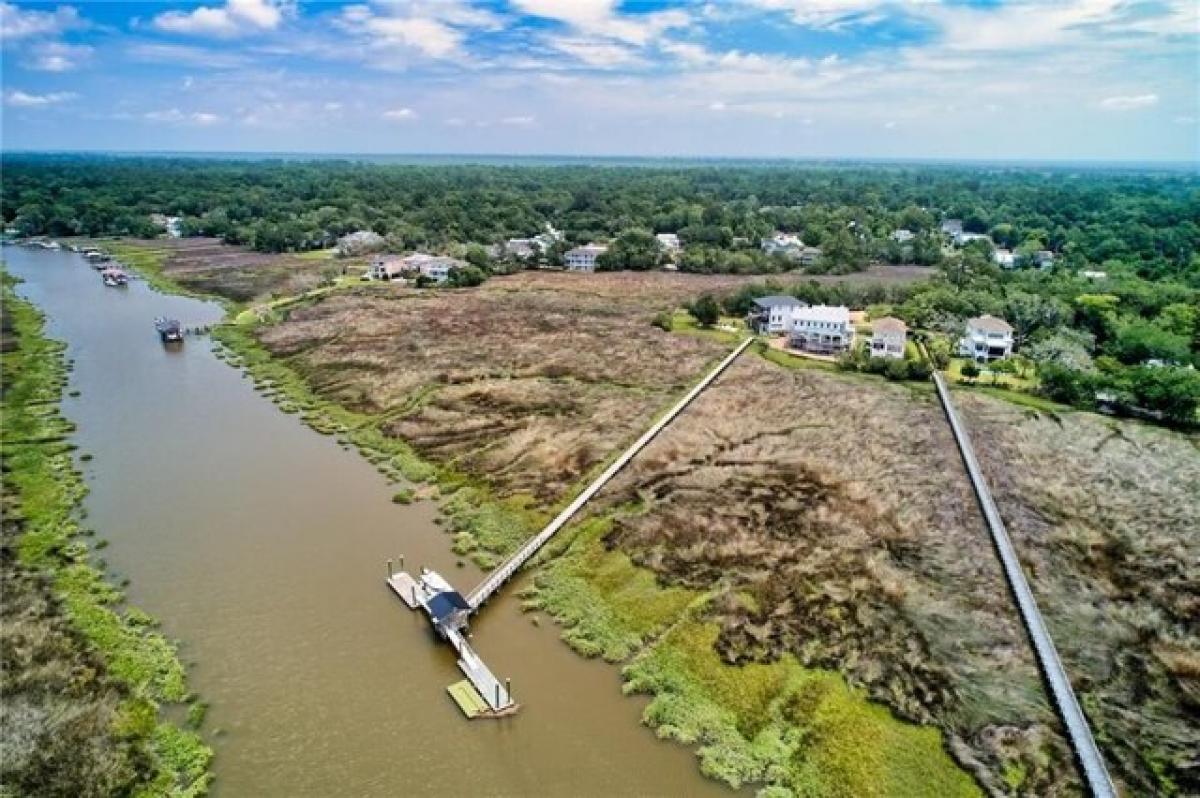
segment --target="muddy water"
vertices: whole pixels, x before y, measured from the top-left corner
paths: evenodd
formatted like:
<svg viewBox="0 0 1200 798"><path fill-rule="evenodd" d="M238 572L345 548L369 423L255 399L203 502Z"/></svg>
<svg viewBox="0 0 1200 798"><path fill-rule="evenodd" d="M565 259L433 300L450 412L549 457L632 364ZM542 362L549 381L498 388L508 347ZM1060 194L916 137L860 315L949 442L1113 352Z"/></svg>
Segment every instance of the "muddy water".
<svg viewBox="0 0 1200 798"><path fill-rule="evenodd" d="M113 573L130 577L129 598L162 621L165 633L181 641L181 656L191 667L191 686L212 704L205 727L217 752L215 793L223 796L526 795L731 795L699 774L690 750L657 739L638 723L643 702L622 697L616 668L577 657L560 642L552 623L535 627L510 594L488 606L473 627L476 648L498 675L511 677L521 714L501 721L465 721L444 691L460 677L450 648L435 643L423 618L409 612L383 585L386 558L404 555L409 566L428 564L466 590L480 577L474 566L458 568L430 504L396 505L389 500L394 488L355 453L312 431L256 394L244 376L215 358L206 338L189 338L180 351L165 350L151 326L155 315L171 315L192 326L220 318L216 305L153 293L138 281L123 289L106 289L79 255L5 247L9 268L27 281L17 289L48 312L50 334L67 342L76 365L64 411L79 424L78 444L96 459L83 465L90 485L89 521L111 544L103 553Z"/></svg>

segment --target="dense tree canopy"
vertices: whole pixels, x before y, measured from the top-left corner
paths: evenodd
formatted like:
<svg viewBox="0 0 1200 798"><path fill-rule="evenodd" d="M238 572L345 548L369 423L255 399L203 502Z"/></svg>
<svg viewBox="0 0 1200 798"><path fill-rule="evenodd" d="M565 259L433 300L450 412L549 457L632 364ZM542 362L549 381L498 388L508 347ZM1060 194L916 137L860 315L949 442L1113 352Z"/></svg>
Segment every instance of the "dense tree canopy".
<svg viewBox="0 0 1200 798"><path fill-rule="evenodd" d="M675 232L683 242L682 270L772 273L793 269L795 264L759 252L758 240L776 230L797 233L808 245L825 249L824 268L841 271L860 268L873 259L936 264L944 257L938 223L945 218L963 219L965 230L991 234L997 246L1015 247L1020 254L1049 248L1064 268L1123 266L1146 278L1168 277L1200 286L1200 181L1188 173L932 166L779 165L583 166L418 166L339 161L317 162L6 155L0 207L5 223L25 234L154 235L151 213L182 216L184 235L213 235L269 252L325 247L347 232L371 229L404 248L437 248L452 244L487 244L539 233L547 221L565 232L569 244L622 238L614 260L639 268L647 251L644 233ZM895 229L908 229L916 237L902 243L891 238Z"/></svg>

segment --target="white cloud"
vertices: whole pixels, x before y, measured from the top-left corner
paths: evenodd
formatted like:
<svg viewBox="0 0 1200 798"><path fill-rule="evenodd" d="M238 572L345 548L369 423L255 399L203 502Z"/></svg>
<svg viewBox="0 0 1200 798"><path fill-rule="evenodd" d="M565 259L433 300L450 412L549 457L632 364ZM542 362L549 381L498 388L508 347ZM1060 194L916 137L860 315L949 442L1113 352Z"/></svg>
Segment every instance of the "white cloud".
<svg viewBox="0 0 1200 798"><path fill-rule="evenodd" d="M382 66L404 66L403 61L396 58L394 50L411 51L431 59L449 59L463 56L462 44L473 30L497 30L503 27L503 18L489 11L473 7L458 0L390 0L390 2L377 2L375 7L360 4L344 7L336 21L339 28L363 39L373 56L382 56L375 64Z"/></svg>
<svg viewBox="0 0 1200 798"><path fill-rule="evenodd" d="M162 31L190 35L208 35L222 37L230 37L248 33L274 30L281 24L287 14L291 12L292 6L282 0L227 0L226 4L219 7L201 6L189 11L169 11L156 16L153 21L153 26Z"/></svg>
<svg viewBox="0 0 1200 798"><path fill-rule="evenodd" d="M382 113L383 118L394 121L407 121L415 119L417 115L413 109L406 107L399 107L401 108L391 109Z"/></svg>
<svg viewBox="0 0 1200 798"><path fill-rule="evenodd" d="M507 116L500 120L500 124L519 127L532 127L535 123L535 117L528 115Z"/></svg>
<svg viewBox="0 0 1200 798"><path fill-rule="evenodd" d="M340 111L343 107L341 103L337 102L326 102L323 107L325 111L333 113Z"/></svg>
<svg viewBox="0 0 1200 798"><path fill-rule="evenodd" d="M896 128L897 123L893 120L889 120L883 124L884 129L891 130Z"/></svg>
<svg viewBox="0 0 1200 798"><path fill-rule="evenodd" d="M720 112L725 111L727 108L726 103L722 101L715 101L709 104L709 110Z"/></svg>
<svg viewBox="0 0 1200 798"><path fill-rule="evenodd" d="M84 27L86 24L73 6L58 6L53 12L22 8L7 2L0 2L0 37L9 41L30 37L56 35L72 28Z"/></svg>
<svg viewBox="0 0 1200 798"><path fill-rule="evenodd" d="M26 68L37 71L56 72L66 72L75 69L90 58L93 52L93 48L86 45L74 45L53 41L36 44L31 50L27 58L23 63Z"/></svg>
<svg viewBox="0 0 1200 798"><path fill-rule="evenodd" d="M1104 110L1113 111L1123 111L1151 107L1157 104L1159 100L1158 95L1153 93L1139 95L1125 96L1114 96L1105 98L1099 102L1099 107Z"/></svg>
<svg viewBox="0 0 1200 798"><path fill-rule="evenodd" d="M79 96L72 92L56 92L39 95L29 93L19 90L11 90L5 94L4 98L7 105L14 107L37 108L50 106L66 102Z"/></svg>
<svg viewBox="0 0 1200 798"><path fill-rule="evenodd" d="M794 23L801 26L817 28L840 28L852 23L867 24L879 20L878 10L885 5L877 0L750 0L751 4L762 10L781 12L786 12Z"/></svg>
<svg viewBox="0 0 1200 798"><path fill-rule="evenodd" d="M691 22L691 15L679 8L639 14L620 14L617 10L618 0L514 0L514 5L526 14L558 21L576 32L599 38L614 40L630 45L642 47L660 38L666 31L688 26Z"/></svg>
<svg viewBox="0 0 1200 798"><path fill-rule="evenodd" d="M143 114L145 120L156 123L181 125L210 126L224 121L223 117L214 113L197 111L186 113L176 108L150 111Z"/></svg>
<svg viewBox="0 0 1200 798"><path fill-rule="evenodd" d="M557 50L568 55L588 66L605 69L621 66L631 66L645 63L644 59L632 48L615 42L578 37L558 37L550 39L548 43Z"/></svg>

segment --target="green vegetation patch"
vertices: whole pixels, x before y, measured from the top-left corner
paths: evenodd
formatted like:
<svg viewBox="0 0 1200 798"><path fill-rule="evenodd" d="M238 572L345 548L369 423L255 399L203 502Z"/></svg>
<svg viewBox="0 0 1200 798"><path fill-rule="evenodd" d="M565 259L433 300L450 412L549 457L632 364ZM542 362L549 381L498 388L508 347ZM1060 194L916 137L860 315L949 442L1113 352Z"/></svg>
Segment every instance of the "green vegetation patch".
<svg viewBox="0 0 1200 798"><path fill-rule="evenodd" d="M4 616L4 639L14 635L13 664L6 653L4 705L21 716L20 736L39 740L40 754L11 757L0 771L0 793L27 791L29 774L47 766L57 773L85 772L121 795L200 795L207 789L212 752L199 736L162 718L160 704L182 702L186 699L185 673L173 643L159 633L149 615L123 604L123 595L90 563L89 550L79 526L79 504L87 490L71 459L72 448L64 439L73 429L58 411L66 375L62 344L44 338L42 314L14 293L12 280L5 274L3 288L3 428L0 446L6 466L3 476L6 593L15 587L21 601L37 608L40 614L31 626L29 617ZM33 635L43 641L57 634L55 647L22 659ZM82 720L70 727L60 725L72 713ZM117 693L128 696L120 705L112 702ZM55 709L60 693L69 703ZM55 632L63 624L70 634ZM79 695L79 685L91 685ZM39 590L50 594L37 599Z"/></svg>
<svg viewBox="0 0 1200 798"><path fill-rule="evenodd" d="M982 793L971 777L957 766L944 749L941 734L936 729L903 723L850 687L836 673L802 668L791 655L771 663L755 663L734 667L721 661L714 647L720 628L692 618L676 626L626 668L626 691L655 695L643 716L660 736L697 745L703 772L737 787L751 782L769 785L763 793L808 796L975 796Z"/></svg>

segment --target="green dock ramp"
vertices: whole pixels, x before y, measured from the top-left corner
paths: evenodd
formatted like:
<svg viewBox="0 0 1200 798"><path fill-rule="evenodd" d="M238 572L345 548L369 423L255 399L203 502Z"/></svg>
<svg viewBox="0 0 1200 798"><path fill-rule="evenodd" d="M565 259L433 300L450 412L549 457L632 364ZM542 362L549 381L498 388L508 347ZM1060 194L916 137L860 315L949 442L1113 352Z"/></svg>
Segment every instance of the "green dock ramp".
<svg viewBox="0 0 1200 798"><path fill-rule="evenodd" d="M463 680L448 686L447 691L468 719L473 719L481 714L489 712L490 708L469 680Z"/></svg>

